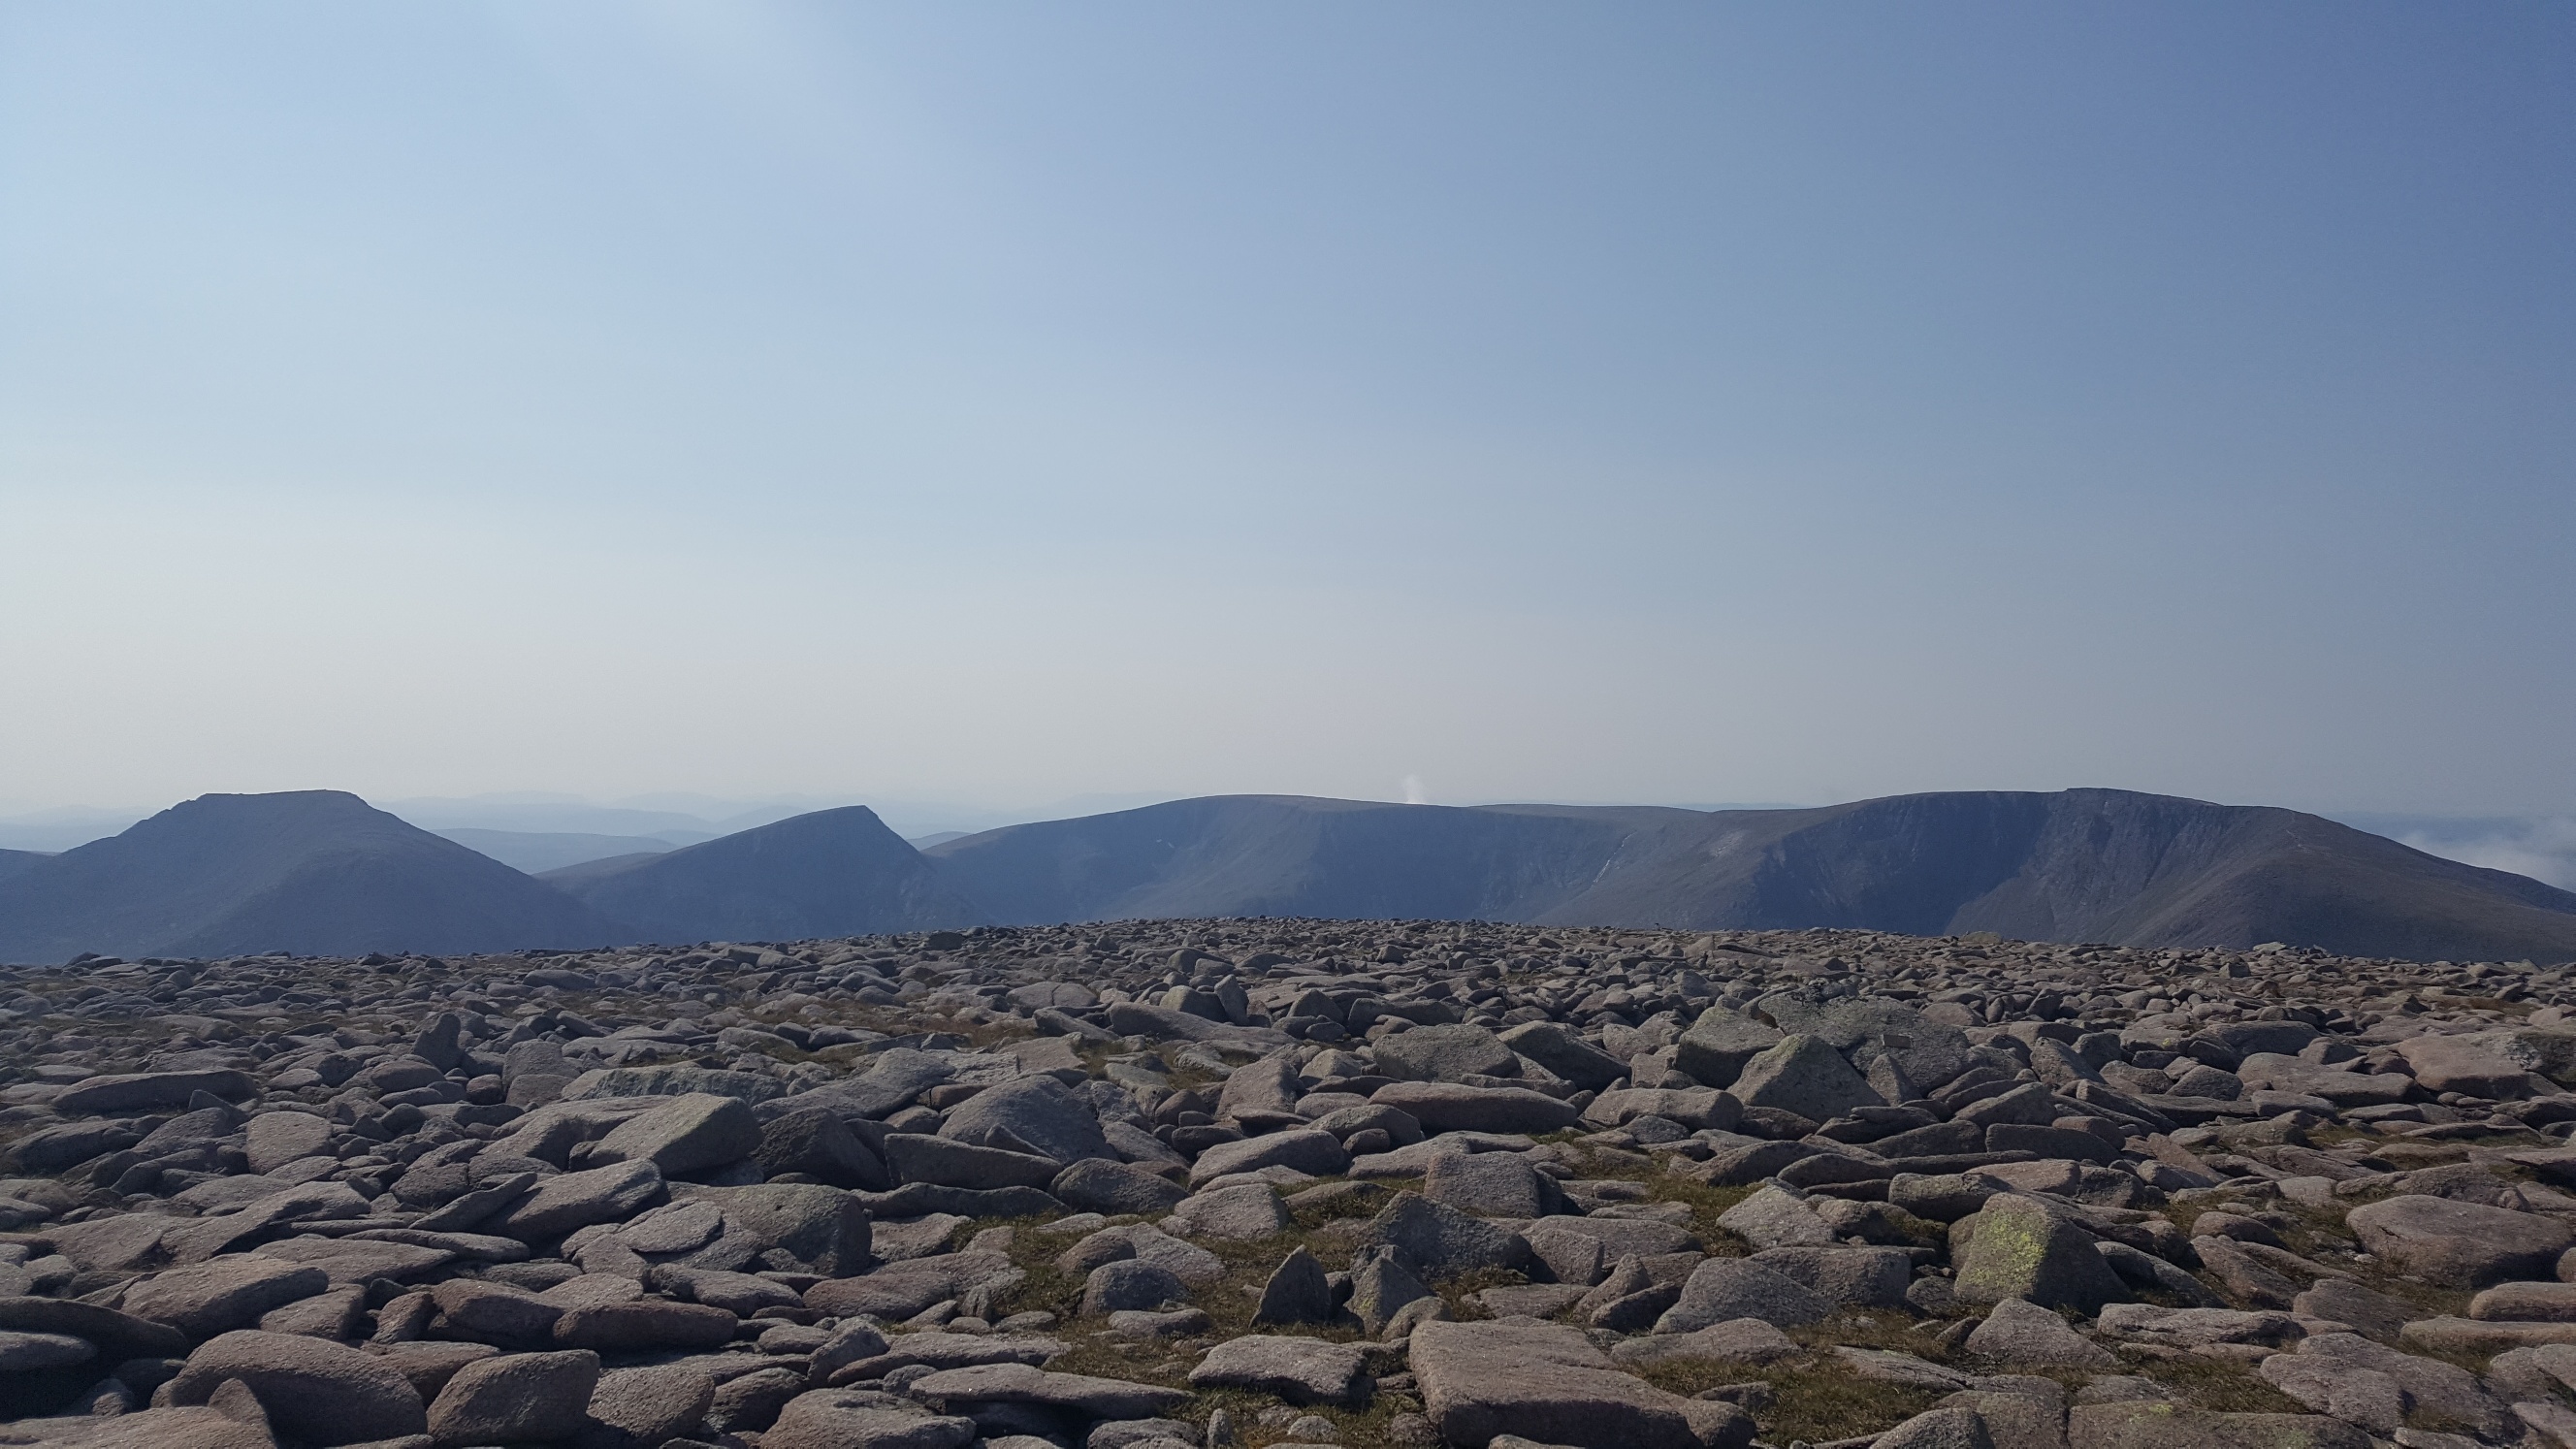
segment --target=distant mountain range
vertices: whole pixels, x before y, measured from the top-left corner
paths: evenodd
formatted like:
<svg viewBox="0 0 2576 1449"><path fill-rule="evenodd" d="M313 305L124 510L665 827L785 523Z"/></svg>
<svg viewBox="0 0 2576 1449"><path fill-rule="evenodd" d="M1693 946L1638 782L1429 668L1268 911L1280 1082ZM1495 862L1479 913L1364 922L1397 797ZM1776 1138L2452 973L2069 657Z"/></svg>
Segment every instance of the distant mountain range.
<svg viewBox="0 0 2576 1449"><path fill-rule="evenodd" d="M209 795L178 805L109 838L0 869L0 961L47 963L89 950L120 955L215 956L282 950L313 954L353 954L387 947L464 951L598 944L626 933L584 904L508 866L386 814L341 791L310 791L259 795Z"/></svg>
<svg viewBox="0 0 2576 1449"><path fill-rule="evenodd" d="M970 926L1153 917L1280 915L1355 918L1451 918L1700 929L1839 927L2145 946L2305 944L2352 954L2430 959L2576 961L2576 895L2519 875L2457 863L2310 814L2109 790L1928 793L1811 809L1716 810L1530 805L1439 807L1272 796L1210 797L982 832L916 850L864 806L819 811L675 849L649 837L565 842L576 855L632 841L640 849L530 875L336 792L204 797L56 857L0 850L0 961L57 961L86 950L129 956L389 950L455 952L638 941L777 940ZM522 836L503 853L539 865L546 854Z"/></svg>

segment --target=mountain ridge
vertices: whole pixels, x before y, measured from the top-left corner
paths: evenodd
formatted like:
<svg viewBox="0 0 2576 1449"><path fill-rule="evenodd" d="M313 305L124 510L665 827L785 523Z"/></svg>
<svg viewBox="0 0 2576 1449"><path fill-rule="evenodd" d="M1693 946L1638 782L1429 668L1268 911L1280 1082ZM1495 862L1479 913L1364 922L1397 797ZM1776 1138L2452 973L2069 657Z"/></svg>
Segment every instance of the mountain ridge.
<svg viewBox="0 0 2576 1449"><path fill-rule="evenodd" d="M669 852L588 862L541 874L536 878L654 940L791 939L889 933L983 923L984 912L958 895L923 858L864 805L808 813Z"/></svg>
<svg viewBox="0 0 2576 1449"><path fill-rule="evenodd" d="M819 939L964 927L1172 917L1475 919L1539 925L1752 929L1854 928L1931 936L1982 932L2040 941L2245 948L2271 939L2356 955L2433 960L2576 960L2576 895L2525 877L2455 862L2309 814L2115 790L1935 792L1791 810L1514 804L1450 807L1273 795L1211 796L982 832L916 850L864 805L817 811L672 851L601 858L531 876L337 791L201 797L61 855L0 851L0 960L61 961L82 950L129 956L411 950L445 953L626 943Z"/></svg>
<svg viewBox="0 0 2576 1449"><path fill-rule="evenodd" d="M19 867L0 878L0 960L61 960L83 950L122 955L216 956L278 950L315 954L404 949L441 953L614 944L623 932L585 906L498 862L411 825L342 791L303 791L256 795L207 795L170 808L113 835Z"/></svg>
<svg viewBox="0 0 2576 1449"><path fill-rule="evenodd" d="M1004 923L1158 915L1467 916L1545 924L1747 929L1840 926L1933 935L1985 930L2022 938L2157 946L2254 944L2277 938L2364 955L2576 958L2576 895L2521 876L2460 864L2310 814L2116 790L2080 789L2058 792L1936 792L1793 810L1688 811L1662 807L1414 806L1276 796L1204 797L1104 816L1009 827L938 845L925 854ZM1393 899L1382 887L1389 875L1415 882L1413 894ZM1481 860L1470 881L1440 877ZM1379 889L1353 889L1348 883L1375 875Z"/></svg>

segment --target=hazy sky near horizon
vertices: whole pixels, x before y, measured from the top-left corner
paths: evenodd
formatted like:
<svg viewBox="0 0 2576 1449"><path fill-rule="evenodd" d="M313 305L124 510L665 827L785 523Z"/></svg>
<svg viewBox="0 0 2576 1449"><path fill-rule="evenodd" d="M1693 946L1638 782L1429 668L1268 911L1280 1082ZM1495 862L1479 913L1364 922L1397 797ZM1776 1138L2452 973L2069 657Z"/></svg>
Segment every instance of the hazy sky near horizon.
<svg viewBox="0 0 2576 1449"><path fill-rule="evenodd" d="M1823 801L1916 790L2106 785L2316 809L2495 814L2576 810L2576 10L2563 5L1423 5L18 4L0 11L0 795L23 805L159 803L211 790L902 795L1016 805L1091 793L1303 792L1430 800Z"/></svg>

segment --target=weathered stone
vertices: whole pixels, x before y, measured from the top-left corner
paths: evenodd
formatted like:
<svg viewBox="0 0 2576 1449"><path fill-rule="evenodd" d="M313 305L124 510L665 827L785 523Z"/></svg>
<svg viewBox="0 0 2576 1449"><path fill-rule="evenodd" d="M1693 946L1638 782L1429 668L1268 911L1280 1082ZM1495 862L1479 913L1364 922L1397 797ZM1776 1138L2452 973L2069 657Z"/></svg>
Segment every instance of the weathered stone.
<svg viewBox="0 0 2576 1449"><path fill-rule="evenodd" d="M1779 1030L1722 1007L1709 1007L1675 1044L1674 1068L1710 1088L1729 1088L1736 1083L1746 1063L1782 1040Z"/></svg>
<svg viewBox="0 0 2576 1449"><path fill-rule="evenodd" d="M2576 1230L2559 1221L2531 1214L2428 1196L2408 1194L2351 1210L2346 1221L2367 1250L2386 1262L2393 1271L2413 1273L2432 1283L2455 1287L2482 1287L2507 1279L2540 1277L2551 1272L2558 1258L2576 1241Z"/></svg>
<svg viewBox="0 0 2576 1449"><path fill-rule="evenodd" d="M2118 1361L2109 1353L2078 1335L2055 1312L2015 1298L1998 1301L1964 1343L1970 1351L2005 1363L2102 1371L2115 1367Z"/></svg>
<svg viewBox="0 0 2576 1449"><path fill-rule="evenodd" d="M1954 1292L1965 1302L1984 1304L2017 1298L2042 1307L2065 1307L2089 1314L2129 1296L2125 1287L2095 1251L2087 1235L2031 1200L2003 1194L1989 1199L1978 1213L1953 1228Z"/></svg>
<svg viewBox="0 0 2576 1449"><path fill-rule="evenodd" d="M1373 1051L1382 1073L1399 1081L1460 1083L1472 1076L1492 1077L1517 1075L1518 1067L1513 1050L1480 1025L1457 1024L1416 1027L1378 1041Z"/></svg>
<svg viewBox="0 0 2576 1449"><path fill-rule="evenodd" d="M963 1142L928 1134L890 1133L884 1139L886 1161L893 1176L905 1183L922 1183L976 1190L1022 1187L1039 1188L1049 1184L1062 1171L1064 1164L1049 1156Z"/></svg>
<svg viewBox="0 0 2576 1449"><path fill-rule="evenodd" d="M807 1392L789 1401L779 1413L774 1426L760 1434L762 1449L961 1449L978 1436L974 1420L965 1417L925 1415L915 1411L882 1407L884 1396L839 1388Z"/></svg>
<svg viewBox="0 0 2576 1449"><path fill-rule="evenodd" d="M2068 1412L2069 1449L2369 1449L2370 1437L2359 1428L2324 1416L2222 1413L2191 1409L2168 1402L2122 1402L2076 1406Z"/></svg>
<svg viewBox="0 0 2576 1449"><path fill-rule="evenodd" d="M1527 1022L1501 1032L1498 1040L1511 1051L1538 1063L1550 1072L1580 1088L1599 1090L1628 1075L1628 1064L1586 1043L1570 1028L1555 1022Z"/></svg>
<svg viewBox="0 0 2576 1449"><path fill-rule="evenodd" d="M203 1405L226 1380L239 1380L250 1388L278 1431L318 1444L351 1444L426 1432L426 1415L421 1396L403 1375L383 1360L347 1346L307 1337L245 1330L221 1334L197 1349L167 1386L170 1403L180 1406Z"/></svg>
<svg viewBox="0 0 2576 1449"><path fill-rule="evenodd" d="M1652 1325L1658 1334L1686 1333L1731 1320L1753 1317L1783 1328L1818 1322L1836 1311L1832 1302L1788 1277L1745 1259L1712 1258L1701 1263L1684 1283L1678 1301Z"/></svg>
<svg viewBox="0 0 2576 1449"><path fill-rule="evenodd" d="M1302 1129L1267 1134L1209 1147L1190 1168L1190 1180L1194 1185L1230 1175L1280 1166L1315 1175L1339 1174L1350 1166L1351 1158L1339 1139L1326 1131Z"/></svg>
<svg viewBox="0 0 2576 1449"><path fill-rule="evenodd" d="M1821 1123L1859 1106L1883 1105L1882 1099L1840 1053L1815 1036L1790 1036L1747 1060L1728 1090L1748 1108L1772 1108L1787 1111Z"/></svg>
<svg viewBox="0 0 2576 1449"><path fill-rule="evenodd" d="M1399 1193L1353 1240L1355 1249L1383 1246L1396 1250L1414 1271L1436 1279L1484 1269L1517 1268L1530 1259L1528 1243L1518 1234L1430 1201L1415 1192Z"/></svg>
<svg viewBox="0 0 2576 1449"><path fill-rule="evenodd" d="M1274 1189L1265 1183L1243 1183L1191 1195L1174 1207L1167 1225L1175 1233L1188 1237L1227 1241L1254 1241L1280 1233L1291 1225L1291 1216Z"/></svg>
<svg viewBox="0 0 2576 1449"><path fill-rule="evenodd" d="M1151 1214L1169 1211L1188 1196L1188 1189L1152 1171L1130 1163L1094 1158L1075 1162L1062 1170L1048 1185L1048 1192L1072 1209L1110 1214Z"/></svg>
<svg viewBox="0 0 2576 1449"><path fill-rule="evenodd" d="M1411 1116L1428 1132L1545 1133L1573 1126L1579 1118L1578 1110L1567 1103L1533 1090L1424 1082L1397 1082L1372 1094L1371 1104L1396 1108Z"/></svg>
<svg viewBox="0 0 2576 1449"><path fill-rule="evenodd" d="M598 1355L587 1350L503 1355L466 1364L451 1378L427 1409L428 1432L443 1446L567 1438L590 1422L588 1406L601 1375Z"/></svg>
<svg viewBox="0 0 2576 1449"><path fill-rule="evenodd" d="M896 1186L879 1155L855 1134L837 1113L817 1108L786 1113L765 1123L751 1157L770 1178L798 1172L835 1187L880 1191Z"/></svg>
<svg viewBox="0 0 2576 1449"><path fill-rule="evenodd" d="M1255 1325L1321 1323L1331 1320L1335 1307L1333 1289L1320 1261L1302 1245L1292 1250L1266 1282L1253 1318Z"/></svg>
<svg viewBox="0 0 2576 1449"><path fill-rule="evenodd" d="M1436 1156L1424 1177L1421 1193L1430 1200L1476 1214L1521 1219L1540 1217L1562 1206L1562 1195L1553 1178L1539 1172L1526 1157L1515 1152Z"/></svg>
<svg viewBox="0 0 2576 1449"><path fill-rule="evenodd" d="M1281 1335L1254 1335L1233 1339L1212 1347L1188 1376L1193 1387L1245 1389L1273 1395L1292 1405L1326 1404L1355 1409L1365 1404L1375 1389L1365 1370L1365 1357L1359 1346Z"/></svg>
<svg viewBox="0 0 2576 1449"><path fill-rule="evenodd" d="M1740 1449L1752 1439L1752 1421L1728 1404L1679 1398L1617 1369L1603 1353L1573 1327L1532 1322L1502 1321L1472 1324L1424 1323L1410 1337L1409 1360L1428 1415L1444 1440L1454 1445L1483 1445L1506 1432L1544 1443L1591 1449Z"/></svg>
<svg viewBox="0 0 2576 1449"><path fill-rule="evenodd" d="M1049 1373L1021 1364L993 1364L938 1372L916 1381L909 1390L922 1401L950 1405L1032 1404L1074 1411L1093 1418L1134 1418L1164 1415L1188 1400L1187 1392L1152 1385L1079 1375Z"/></svg>
<svg viewBox="0 0 2576 1449"><path fill-rule="evenodd" d="M252 1117L247 1124L245 1150L251 1172L266 1174L295 1161L327 1152L330 1136L330 1121L317 1114L293 1111L267 1111Z"/></svg>
<svg viewBox="0 0 2576 1449"><path fill-rule="evenodd" d="M622 1221L661 1200L665 1192L662 1174L650 1162L632 1162L541 1178L525 1200L502 1212L481 1229L533 1243L562 1236L581 1227Z"/></svg>
<svg viewBox="0 0 2576 1449"><path fill-rule="evenodd" d="M256 1089L249 1077L238 1070L151 1072L94 1076L80 1081L53 1098L52 1109L63 1116L97 1115L185 1107L199 1092L229 1102L251 1096Z"/></svg>
<svg viewBox="0 0 2576 1449"><path fill-rule="evenodd" d="M1060 1167L1084 1158L1115 1158L1088 1103L1050 1075L1021 1077L984 1090L949 1111L938 1135L953 1141L1045 1157Z"/></svg>
<svg viewBox="0 0 2576 1449"><path fill-rule="evenodd" d="M589 1160L595 1164L635 1161L652 1163L666 1178L687 1176L743 1159L760 1146L762 1128L746 1103L732 1096L687 1094L626 1120L593 1147Z"/></svg>
<svg viewBox="0 0 2576 1449"><path fill-rule="evenodd" d="M254 1255L231 1255L196 1266L164 1271L128 1286L120 1306L135 1317L168 1324L193 1338L206 1338L232 1330L252 1328L264 1314L285 1304L319 1293L330 1287L330 1275L322 1269Z"/></svg>

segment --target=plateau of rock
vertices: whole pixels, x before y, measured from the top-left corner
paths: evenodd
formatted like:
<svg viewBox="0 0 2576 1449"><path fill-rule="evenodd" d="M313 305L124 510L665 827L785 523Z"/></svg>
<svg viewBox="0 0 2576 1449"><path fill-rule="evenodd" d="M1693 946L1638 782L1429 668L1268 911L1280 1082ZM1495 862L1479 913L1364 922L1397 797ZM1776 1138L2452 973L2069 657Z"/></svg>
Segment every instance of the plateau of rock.
<svg viewBox="0 0 2576 1449"><path fill-rule="evenodd" d="M1181 920L479 955L151 955L0 973L0 1444L808 1449L1266 1449L1279 1445L1741 1449L2236 1449L2576 1445L2576 978L2528 963L2419 964L2298 949L2146 949L1820 930L1719 932L1277 918Z"/></svg>

